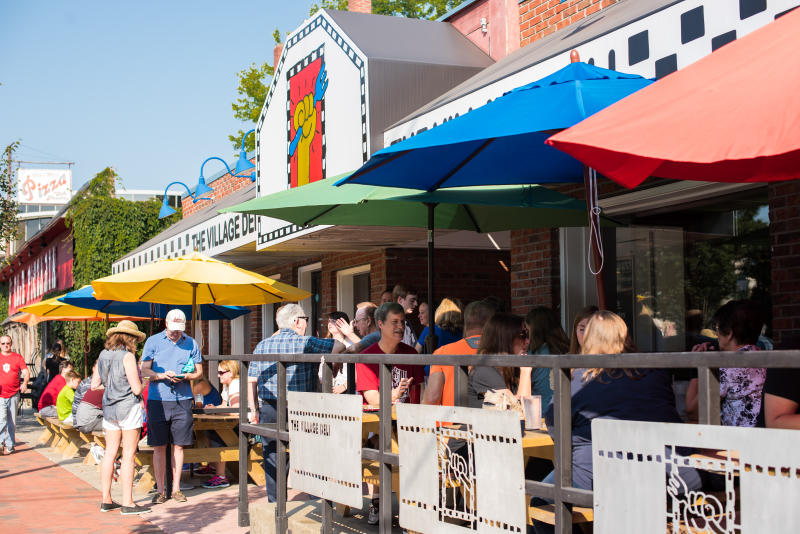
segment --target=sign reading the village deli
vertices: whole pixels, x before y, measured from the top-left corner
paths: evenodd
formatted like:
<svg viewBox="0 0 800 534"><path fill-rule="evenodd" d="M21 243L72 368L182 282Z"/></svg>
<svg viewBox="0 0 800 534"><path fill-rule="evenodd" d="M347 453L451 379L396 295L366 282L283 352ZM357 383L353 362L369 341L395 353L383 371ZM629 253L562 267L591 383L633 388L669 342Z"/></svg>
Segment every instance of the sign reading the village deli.
<svg viewBox="0 0 800 534"><path fill-rule="evenodd" d="M250 214L236 213L228 213L218 215L194 226L190 229L163 240L147 248L116 262L112 266L112 273L124 272L134 267L162 259L179 257L197 251L209 256L214 256L245 245L254 241L258 230L258 216Z"/></svg>
<svg viewBox="0 0 800 534"><path fill-rule="evenodd" d="M65 169L18 169L17 178L18 190L17 199L20 204L65 204L70 200L72 193L72 177L71 170Z"/></svg>
<svg viewBox="0 0 800 534"><path fill-rule="evenodd" d="M297 392L288 391L288 414L289 448L291 452L290 484L292 488L309 494L353 507L362 507L361 458L362 416L362 401L360 396ZM335 451L335 459L329 454Z"/></svg>
<svg viewBox="0 0 800 534"><path fill-rule="evenodd" d="M257 228L256 216L252 215L235 213L236 214L225 214L217 216L205 223L200 225L188 232L192 249L212 256L222 251L218 249L229 250L250 242L254 239Z"/></svg>
<svg viewBox="0 0 800 534"><path fill-rule="evenodd" d="M257 124L257 196L263 196L293 187L298 187L358 168L367 160L369 153L367 114L368 107L366 86L367 58L325 12L320 12L289 37L277 66L264 108ZM284 237L280 232L286 225L274 220L262 221L257 242L258 250L274 244L274 239Z"/></svg>

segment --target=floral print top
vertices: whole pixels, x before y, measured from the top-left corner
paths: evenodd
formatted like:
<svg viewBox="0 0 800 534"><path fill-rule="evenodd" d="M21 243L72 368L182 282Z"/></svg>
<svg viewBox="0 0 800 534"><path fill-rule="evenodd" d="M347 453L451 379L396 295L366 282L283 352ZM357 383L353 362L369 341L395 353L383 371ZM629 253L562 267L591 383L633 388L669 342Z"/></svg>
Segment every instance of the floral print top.
<svg viewBox="0 0 800 534"><path fill-rule="evenodd" d="M762 399L762 391L766 377L766 368L720 368L721 424L727 426L754 427L760 410ZM744 345L738 351L756 351L760 349L754 345Z"/></svg>

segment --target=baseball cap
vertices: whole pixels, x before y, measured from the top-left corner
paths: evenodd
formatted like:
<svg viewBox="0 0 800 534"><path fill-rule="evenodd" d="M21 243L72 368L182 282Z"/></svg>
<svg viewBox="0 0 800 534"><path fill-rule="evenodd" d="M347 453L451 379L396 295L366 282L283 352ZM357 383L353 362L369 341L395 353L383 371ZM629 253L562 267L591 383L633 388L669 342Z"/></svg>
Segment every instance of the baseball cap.
<svg viewBox="0 0 800 534"><path fill-rule="evenodd" d="M184 331L186 326L186 319L185 315L183 311L179 309L171 309L167 314L166 319L166 329L173 331Z"/></svg>

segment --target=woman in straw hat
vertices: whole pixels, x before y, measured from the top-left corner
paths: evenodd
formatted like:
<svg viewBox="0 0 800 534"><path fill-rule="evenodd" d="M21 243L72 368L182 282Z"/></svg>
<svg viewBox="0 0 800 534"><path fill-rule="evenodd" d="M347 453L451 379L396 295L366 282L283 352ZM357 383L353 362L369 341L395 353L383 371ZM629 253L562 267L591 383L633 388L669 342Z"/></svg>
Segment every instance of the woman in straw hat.
<svg viewBox="0 0 800 534"><path fill-rule="evenodd" d="M124 320L106 331L105 349L101 353L93 371L92 390L104 386L103 405L103 427L106 439L106 450L103 458L101 474L102 492L101 513L119 509L123 515L132 515L150 512L149 508L141 507L133 502L132 493L134 466L134 459L143 421L143 410L141 396L143 387L135 355L138 343L142 342L146 337L132 321ZM111 487L114 464L121 442L122 454L120 470L123 497L121 505L113 502L111 498Z"/></svg>

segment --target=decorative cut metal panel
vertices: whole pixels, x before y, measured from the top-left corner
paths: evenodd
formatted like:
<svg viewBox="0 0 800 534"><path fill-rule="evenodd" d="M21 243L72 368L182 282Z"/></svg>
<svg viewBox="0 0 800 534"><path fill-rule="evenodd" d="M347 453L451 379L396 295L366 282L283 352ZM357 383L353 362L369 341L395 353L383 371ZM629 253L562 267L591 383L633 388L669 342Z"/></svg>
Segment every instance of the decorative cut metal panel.
<svg viewBox="0 0 800 534"><path fill-rule="evenodd" d="M287 396L290 460L290 479L292 488L329 500L358 508L362 506L361 432L362 420L362 401L360 396L297 392L289 391Z"/></svg>
<svg viewBox="0 0 800 534"><path fill-rule="evenodd" d="M524 533L526 528L524 477L520 420L515 413L455 407L399 404L397 408L397 422L400 456L400 526L413 531L460 534L468 532L487 533Z"/></svg>
<svg viewBox="0 0 800 534"><path fill-rule="evenodd" d="M594 524L596 533L684 532L732 534L765 532L776 533L797 532L800 517L800 432L787 430L605 420L592 421L592 448L594 475ZM701 489L696 483L701 477L704 482Z"/></svg>

